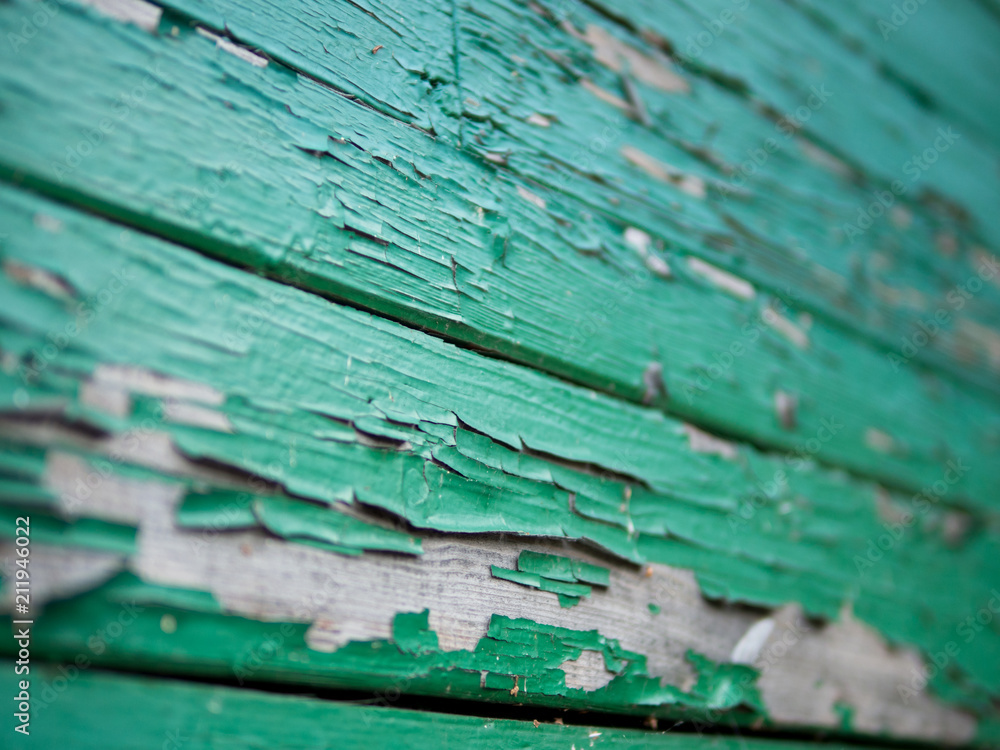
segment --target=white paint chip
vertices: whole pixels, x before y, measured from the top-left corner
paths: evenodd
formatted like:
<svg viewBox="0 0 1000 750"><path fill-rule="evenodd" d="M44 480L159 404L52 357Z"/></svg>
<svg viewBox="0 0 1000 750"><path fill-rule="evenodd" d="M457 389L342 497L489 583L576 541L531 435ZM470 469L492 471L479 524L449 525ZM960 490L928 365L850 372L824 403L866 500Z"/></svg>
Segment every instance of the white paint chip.
<svg viewBox="0 0 1000 750"><path fill-rule="evenodd" d="M61 299L72 299L74 295L71 287L58 276L45 269L29 265L10 259L4 259L2 263L3 271L12 279L22 284L33 287L53 297Z"/></svg>
<svg viewBox="0 0 1000 750"><path fill-rule="evenodd" d="M256 67L265 68L268 64L268 60L264 57L255 53L248 49L232 42L224 37L217 35L201 27L197 27L197 33L216 42L216 47L245 61Z"/></svg>
<svg viewBox="0 0 1000 750"><path fill-rule="evenodd" d="M800 349L804 349L808 348L810 343L808 335L794 323L770 307L764 311L764 321L773 329Z"/></svg>
<svg viewBox="0 0 1000 750"><path fill-rule="evenodd" d="M518 193L521 197L535 205L542 210L546 209L546 202L543 198L518 185L517 189Z"/></svg>
<svg viewBox="0 0 1000 750"><path fill-rule="evenodd" d="M131 412L131 399L129 394L125 389L110 387L105 384L88 381L81 382L79 393L80 403L88 407L111 415L118 418L126 418Z"/></svg>
<svg viewBox="0 0 1000 750"><path fill-rule="evenodd" d="M666 279L672 278L673 274L667 262L656 254L650 251L652 240L651 236L644 231L634 227L627 227L624 233L624 238L627 244L633 248L639 254L648 270L660 277Z"/></svg>
<svg viewBox="0 0 1000 750"><path fill-rule="evenodd" d="M163 411L164 419L173 423L199 427L223 433L234 433L231 422L225 414L196 404L168 399L163 404Z"/></svg>
<svg viewBox="0 0 1000 750"><path fill-rule="evenodd" d="M690 255L687 259L688 267L694 272L706 279L719 288L740 299L749 300L754 299L756 293L753 285L749 282L702 260Z"/></svg>
<svg viewBox="0 0 1000 750"><path fill-rule="evenodd" d="M133 392L155 397L180 399L200 402L217 406L222 404L225 400L224 394L209 386L199 383L171 377L140 367L121 365L99 364L93 373L93 379L96 383L124 389Z"/></svg>
<svg viewBox="0 0 1000 750"><path fill-rule="evenodd" d="M673 185L688 195L703 200L707 194L706 182L696 175L688 174L630 145L625 145L620 150L621 155L628 161L646 172L655 178Z"/></svg>
<svg viewBox="0 0 1000 750"><path fill-rule="evenodd" d="M673 274L667 262L657 255L651 254L645 257L645 264L648 270L660 277L666 279L672 278Z"/></svg>
<svg viewBox="0 0 1000 750"><path fill-rule="evenodd" d="M650 235L643 230L633 227L627 227L624 233L624 237L625 241L644 257L647 255L652 239Z"/></svg>
<svg viewBox="0 0 1000 750"><path fill-rule="evenodd" d="M774 618L767 617L758 621L747 630L734 647L728 661L739 664L753 665L767 641L775 626Z"/></svg>
<svg viewBox="0 0 1000 750"><path fill-rule="evenodd" d="M867 446L881 453L891 453L894 447L895 442L891 436L885 432L873 427L869 427L865 433L865 442Z"/></svg>
<svg viewBox="0 0 1000 750"><path fill-rule="evenodd" d="M688 436L691 449L696 452L716 455L731 460L736 459L738 452L736 446L732 443L702 431L692 425L685 423L684 429Z"/></svg>
<svg viewBox="0 0 1000 750"><path fill-rule="evenodd" d="M63 222L56 218L43 213L36 213L33 217L33 221L36 226L51 233L58 233L62 231L64 227Z"/></svg>
<svg viewBox="0 0 1000 750"><path fill-rule="evenodd" d="M130 23L150 32L157 31L162 13L162 9L143 0L78 0L81 4L91 7L105 15L125 23Z"/></svg>
<svg viewBox="0 0 1000 750"><path fill-rule="evenodd" d="M597 690L605 686L616 676L607 670L602 653L594 650L583 650L579 658L575 660L566 660L561 666L566 676L565 681L568 688L575 689L581 689L589 691Z"/></svg>
<svg viewBox="0 0 1000 750"><path fill-rule="evenodd" d="M589 24L582 36L570 25L573 33L591 45L595 59L615 72L621 73L626 70L638 80L648 85L669 93L687 93L690 89L688 82L672 69L672 64L667 58L652 54L648 54L627 43L595 24Z"/></svg>
<svg viewBox="0 0 1000 750"><path fill-rule="evenodd" d="M790 430L795 428L796 422L798 402L798 398L794 395L778 389L774 394L774 404L777 417L783 428Z"/></svg>
<svg viewBox="0 0 1000 750"><path fill-rule="evenodd" d="M601 87L586 78L582 78L580 81L581 86L595 96L605 102L622 110L630 110L631 106L628 101Z"/></svg>

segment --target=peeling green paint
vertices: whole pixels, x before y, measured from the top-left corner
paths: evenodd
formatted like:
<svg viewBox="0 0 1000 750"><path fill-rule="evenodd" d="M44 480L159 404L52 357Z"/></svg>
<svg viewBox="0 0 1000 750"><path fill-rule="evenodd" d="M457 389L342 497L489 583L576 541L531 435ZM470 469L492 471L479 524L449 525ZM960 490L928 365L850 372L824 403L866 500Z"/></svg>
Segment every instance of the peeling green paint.
<svg viewBox="0 0 1000 750"><path fill-rule="evenodd" d="M932 10L906 28L911 42L892 47L872 40L870 8L761 0L696 60L683 47L713 12L699 4L515 3L287 3L172 0L157 35L72 5L63 7L24 51L15 43L0 48L0 257L0 406L19 418L142 443L148 419L185 457L263 479L284 495L238 494L115 458L115 472L153 475L186 487L176 521L186 528L224 532L253 528L339 554L421 551L420 532L511 533L592 543L629 562L655 561L693 570L705 596L769 606L798 601L810 615L835 619L845 606L889 640L935 656L955 637L955 623L982 608L998 575L996 330L1000 293L988 283L896 372L886 360L929 314L954 311L950 295L983 269L998 246L995 97L989 93L998 31L984 4ZM746 723L763 718L751 670L688 656L699 679L687 693L647 677L643 658L598 635L498 617L472 652L442 652L426 612L398 614L391 640L352 644L330 656L307 649L304 624L264 623L223 615L207 595L122 579L44 614L40 653L68 659L109 610L136 600L149 609L107 657L110 664L355 688L399 683L420 692L664 715L725 709ZM42 448L5 439L0 446L0 526L30 510L41 542L135 555L135 528L96 518L65 518L44 474L49 447L99 462L106 458L55 438ZM930 683L939 696L975 713L982 738L995 737L1000 634L988 628ZM917 191L853 245L839 228L953 117L962 140ZM186 419L156 394L128 393L123 413L107 413L88 399L83 383L108 364L131 366L210 389L219 399L192 400ZM526 555L516 571L493 567L496 576L554 593L565 607L609 582L608 570L559 557ZM829 80L835 95L758 170L748 189L730 196L731 176L809 92ZM597 650L616 677L597 692L568 689L559 663ZM192 27L203 23L272 57L266 68L253 67ZM939 22L975 49L976 70L952 51L929 64ZM15 28L34 5L15 1L0 6L0 28ZM816 65L797 65L792 40L810 39ZM398 517L399 529L355 517L371 507ZM754 444L708 441L680 419ZM287 646L271 659L260 659L277 631ZM177 618L177 637L162 630L164 614ZM841 705L844 732L851 729L850 707Z"/></svg>
<svg viewBox="0 0 1000 750"><path fill-rule="evenodd" d="M499 578L523 585L537 588L541 588L541 576L535 573L528 572L517 570L506 569L492 564L491 571L493 576Z"/></svg>
<svg viewBox="0 0 1000 750"><path fill-rule="evenodd" d="M33 649L55 659L72 660L82 652L99 665L229 677L245 681L274 681L383 691L401 686L409 692L447 695L457 698L477 698L555 707L621 710L633 714L697 718L709 711L723 711L737 724L748 724L764 716L755 684L757 672L746 666L716 664L692 652L687 655L699 678L688 692L647 675L645 656L623 649L618 642L595 631L577 631L494 614L485 635L471 651L441 651L436 633L429 628L429 611L396 614L390 641L352 642L332 653L315 651L306 644L307 624L264 622L224 614L207 593L146 584L130 573L122 573L92 591L49 605L32 630ZM562 663L578 659L585 650L599 652L613 678L605 687L590 691L567 687ZM87 640L89 633L98 632L125 607L131 618L118 637L106 639L96 651ZM163 629L163 616L170 615L175 626ZM7 654L13 646L6 641L0 647ZM518 693L503 692L513 689L517 677Z"/></svg>
<svg viewBox="0 0 1000 750"><path fill-rule="evenodd" d="M890 369L881 321L907 335L933 305L889 312L875 301L878 284L892 286L877 268L862 273L869 282L853 285L851 252L811 229L827 222L817 215L770 214L762 206L739 210L737 201L710 210L701 201L645 175L609 149L607 158L594 154L590 175L575 175L564 153L555 176L536 153L584 141L616 116L580 85L567 86L563 68L541 50L569 45L573 50L573 68L589 75L592 49L546 15L496 4L497 17L532 25L531 75L508 76L506 46L521 45L520 38L497 34L501 57L470 55L462 67L464 98L474 94L489 112L462 115L473 120L485 118L483 144L458 149L386 114L413 109L401 103L370 110L275 62L262 70L220 49L211 41L171 18L160 36L68 6L32 44L31 54L14 55L1 66L0 90L8 104L0 121L4 175L50 194L247 267L640 403L647 392L643 377L652 360L668 355L657 406L672 414L785 451L811 439L829 417L844 426L821 445L821 459L917 492L938 479L953 456L977 462L955 489L973 503L989 498L997 479L990 463L980 459L995 447L1000 413L995 397L962 383L964 375L929 376L917 368ZM709 169L678 142L697 143L705 129L703 108L717 113L739 112L746 131L727 142L725 162L736 162L774 129L744 96L719 85L710 76L698 83L697 100L663 92L675 108L662 115L685 130L643 134L637 125L622 128L622 143L667 150L681 170ZM954 260L925 253L893 272L912 267L918 278L906 279L924 300L938 300L976 272L976 247L996 244L960 226L923 226L919 240L897 240L912 249L929 247L942 229L959 237L963 250ZM752 300L734 299L697 273L677 270L672 281L655 278L623 237L629 227L638 227L670 246L671 267L682 270L687 257L702 257L751 277L764 291ZM66 144L102 121L118 94L151 82L145 97L78 168L65 169ZM838 196L823 216L871 199L853 180L828 175L805 160L808 200L776 204L806 212L824 194ZM502 116L490 102L558 95L574 115L558 122L575 123L569 131ZM942 165L962 199L978 200L989 191L960 187L993 184L987 146L971 144L954 166ZM935 369L964 351L987 363L991 337L944 332L917 355L951 341L948 351L927 364ZM789 327L759 323L794 288L785 320L802 328L813 315L829 321L808 330L809 347L803 351L783 335ZM377 66L374 98L405 90L396 85L392 66L365 52ZM968 304L986 328L995 316L998 294L989 287ZM797 393L795 431L774 413L775 391ZM410 53L399 51L415 68L441 70L440 53L417 44ZM801 237L780 250L768 245L764 225L793 226ZM682 213L662 212L627 186L640 184L643 196L666 190ZM911 114L928 128L927 115L902 107L906 147L922 141L905 123ZM573 4L576 29L608 23ZM263 19L241 16L240 24L254 39L267 34ZM743 347L736 370L718 363L734 341ZM482 33L481 19L464 12L460 36ZM84 99L73 94L93 81L102 81L102 96ZM804 279L800 252L823 253ZM974 379L994 388L995 374L986 363ZM508 169L498 169L484 154L510 153ZM455 99L450 85L441 87L444 112ZM142 176L170 174L137 192ZM839 288L834 299L817 304L823 289ZM16 2L2 12L12 20L24 11ZM785 158L774 160L782 175L791 175ZM418 72L410 81L425 91L427 81ZM901 234L894 228L869 250ZM307 53L278 53L300 63ZM869 441L871 428L891 440ZM858 160L883 153L868 146ZM434 26L434 12L416 27ZM648 107L656 92L641 92ZM762 208L756 223L745 214Z"/></svg>
<svg viewBox="0 0 1000 750"><path fill-rule="evenodd" d="M610 585L610 571L606 568L576 560L572 560L572 566L573 574L577 581L591 584L597 586L606 587Z"/></svg>
<svg viewBox="0 0 1000 750"><path fill-rule="evenodd" d="M574 574L571 559L559 556L533 552L526 550L521 552L518 558L518 570L531 573L554 580L572 582L578 580Z"/></svg>
<svg viewBox="0 0 1000 750"><path fill-rule="evenodd" d="M364 522L338 511L336 507L322 506L291 498L268 496L251 497L243 493L217 491L212 493L188 493L178 511L178 523L188 528L225 530L264 528L276 535L294 542L310 544L346 554L358 554L364 550L379 550L421 554L420 542L412 536Z"/></svg>
<svg viewBox="0 0 1000 750"><path fill-rule="evenodd" d="M410 68L419 59L439 76L442 48L431 31L457 34L454 53L464 75L440 77L462 99L457 107L441 107L451 117L459 115L475 123L475 136L463 144L479 156L540 185L551 185L584 199L591 214L610 210L682 247L691 247L691 235L670 227L649 197L667 193L674 209L711 224L717 235L693 250L773 288L807 289L826 315L851 321L875 339L887 328L910 320L870 293L859 305L881 307L879 324L865 319L841 298L848 294L853 262L889 242L916 262L895 265L891 283L927 290L924 264L948 265L925 251L935 231L952 222L919 203L913 205L917 227L876 226L858 245L821 230L843 203L867 201L880 179L888 185L912 153L923 149L944 113L928 112L912 99L914 84L855 57L856 41L827 40L815 15L768 0L739 15L730 36L697 61L689 49L718 19L698 4L645 5L608 15L605 4L488 2L453 10L445 4L426 8L408 24L387 23L402 42L386 49L406 62L410 78L390 79L392 67L371 65L356 81L343 81L343 70L357 71L357 57L350 41L338 49L314 44L311 0L300 0L280 10L221 0L198 2L178 0L164 4L196 21L234 33L238 39L315 78L332 84L389 114L385 83L392 79L391 97L404 97L411 112L427 104L426 75ZM775 204L752 191L715 209L731 223L713 221L699 202L658 182L640 169L622 169L621 144L630 144L663 157L680 172L721 184L770 136L784 134L748 100L755 95L790 118L818 86L833 85L836 94L816 117L801 123L803 140L815 139L842 159L848 174L832 175L830 166L807 159L806 146L791 145L771 159L755 160L753 179L767 195L782 194L795 201ZM908 63L953 81L942 89L953 95L958 83L987 89L989 77L968 70L939 44L908 50ZM547 209L564 221L559 234L583 250L608 253L594 216L560 207ZM657 86L655 74L641 80L609 67L615 55L598 52L596 39L612 39L620 54L643 57L643 71L680 77L691 94ZM965 154L958 164L942 164L952 195L979 205L979 219L996 228L967 175L980 168ZM824 62L818 71L790 64L798 48L763 32L774 17L798 32L789 39L824 39L810 50ZM982 57L995 57L988 23L981 23L974 8L965 7L951 19L956 34L975 38ZM919 356L994 390L993 376L936 354L940 339ZM584 82L644 103L646 119L586 92ZM357 7L323 8L354 27L368 27L373 42L386 28L360 16ZM704 145L704 111L723 112L740 126L717 129ZM793 274L770 256L790 249L799 266L803 255L821 267ZM770 223L779 223L797 237L789 246L768 247ZM984 118L977 113L977 151L996 146L996 133L984 134ZM874 115L864 99L874 85L891 106ZM399 17L394 3L373 3L371 13ZM461 123L434 124L449 143ZM293 51L282 41L290 33L303 40ZM737 254L720 249L722 235L741 251ZM949 65L928 65L928 60L949 56ZM897 46L880 44L878 53L899 51ZM883 133L876 148L869 133ZM866 268L865 275L879 276L878 268ZM745 224L731 233L734 218Z"/></svg>
<svg viewBox="0 0 1000 750"><path fill-rule="evenodd" d="M187 492L176 512L176 522L180 527L195 529L213 529L224 531L244 530L260 527L251 507L252 495L229 490L215 490L210 492Z"/></svg>
<svg viewBox="0 0 1000 750"><path fill-rule="evenodd" d="M437 636L429 627L429 610L425 610L419 613L400 613L395 616L393 621L392 636L394 642L403 653L415 655L431 654L438 650L438 641Z"/></svg>
<svg viewBox="0 0 1000 750"><path fill-rule="evenodd" d="M0 373L0 396L28 417L42 409L69 424L88 424L96 410L81 404L80 386L101 364L125 364L222 393L221 403L201 407L228 420L226 430L159 418L155 424L185 455L262 478L284 489L304 507L353 503L392 512L416 528L458 533L501 532L590 541L631 562L659 562L694 571L706 596L770 606L798 601L809 614L836 620L845 604L891 641L936 654L953 638L956 619L981 608L998 573L991 503L969 504L949 493L911 498L816 464L804 456L781 457L729 443L730 456L693 450L686 426L648 409L632 406L512 364L484 358L420 333L261 279L136 232L122 242L119 227L16 190L2 189L0 211L12 237L4 241L3 258L62 278L76 296L69 300L7 274L0 275L0 291L11 304L2 310L2 348L26 369ZM1000 636L985 630L933 684L940 694L985 716L1000 684L994 657ZM75 318L74 301L98 295L115 272L123 269L135 279L50 361L37 358L50 331L63 331ZM128 416L98 422L113 435L130 436L163 399L136 392ZM946 534L946 516L955 507L970 515L972 531L957 545ZM21 482L41 482L39 450L26 449ZM897 537L883 514L886 503L893 514L910 512L916 520ZM359 421L367 432L406 438L376 444L353 428ZM956 579L951 570L979 571ZM245 335L239 326L258 320Z"/></svg>
<svg viewBox="0 0 1000 750"><path fill-rule="evenodd" d="M852 724L854 716L855 709L849 705L844 703L838 703L834 705L834 709L840 718L840 729L845 732L850 732L852 728Z"/></svg>
<svg viewBox="0 0 1000 750"><path fill-rule="evenodd" d="M17 519L26 517L30 519L30 539L34 542L115 552L124 555L130 555L136 553L136 527L114 523L94 518L66 518L42 512L35 506L12 506L0 502L0 536L13 540L18 526Z"/></svg>
<svg viewBox="0 0 1000 750"><path fill-rule="evenodd" d="M591 587L583 585L568 583L556 580L552 580L542 577L540 583L540 589L560 595L560 601L564 606L570 602L564 602L563 597L570 599L577 599L581 597L588 596L591 592Z"/></svg>
<svg viewBox="0 0 1000 750"><path fill-rule="evenodd" d="M509 570L495 565L491 566L492 576L556 594L563 607L571 607L578 603L580 598L589 596L592 591L590 584L607 588L610 582L610 571L602 567L565 557L523 550L518 557L518 570Z"/></svg>
<svg viewBox="0 0 1000 750"><path fill-rule="evenodd" d="M389 533L384 534L390 540L383 541L379 530L338 513L331 513L327 510L316 506L311 506L292 500L268 498L257 498L252 504L254 515L265 528L277 535L294 541L299 540L320 543L331 546L339 550L346 546L362 549L366 547L394 549L409 552L419 551L419 544L405 535L398 535L401 539L392 538Z"/></svg>

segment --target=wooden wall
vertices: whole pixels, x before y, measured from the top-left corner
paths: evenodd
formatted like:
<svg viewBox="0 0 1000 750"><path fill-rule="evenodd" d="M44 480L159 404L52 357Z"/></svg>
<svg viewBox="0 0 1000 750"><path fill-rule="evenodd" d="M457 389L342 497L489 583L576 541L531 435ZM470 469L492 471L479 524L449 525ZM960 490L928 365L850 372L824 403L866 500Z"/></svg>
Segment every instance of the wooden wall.
<svg viewBox="0 0 1000 750"><path fill-rule="evenodd" d="M427 0L163 0L0 2L0 550L6 620L30 619L31 740L36 746L189 747L429 744L534 746L807 747L820 740L990 746L1000 742L1000 92L1000 7L992 0L821 3L813 0ZM17 639L2 638L2 685L17 695ZM99 739L98 712L123 740Z"/></svg>

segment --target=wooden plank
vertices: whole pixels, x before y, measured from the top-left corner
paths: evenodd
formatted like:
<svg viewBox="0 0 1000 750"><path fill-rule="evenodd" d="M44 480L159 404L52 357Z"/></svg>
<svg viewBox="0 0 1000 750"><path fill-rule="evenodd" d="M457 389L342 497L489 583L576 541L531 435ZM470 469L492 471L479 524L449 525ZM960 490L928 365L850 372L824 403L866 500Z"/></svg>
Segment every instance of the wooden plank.
<svg viewBox="0 0 1000 750"><path fill-rule="evenodd" d="M905 88L918 103L961 123L963 128L974 130L994 144L1000 142L1000 111L991 86L990 61L996 54L995 35L1000 24L996 5L975 0L961 0L946 7L938 4L918 3L896 8L889 4L850 2L827 5L808 0L802 3L816 18L818 23L832 26L832 32L858 53L871 57ZM945 37L962 38L962 45L938 44ZM933 57L925 52L934 48Z"/></svg>
<svg viewBox="0 0 1000 750"><path fill-rule="evenodd" d="M37 670L55 696L48 701L36 693L37 718L32 721L30 736L18 739L24 747L125 748L189 748L193 750L218 750L231 747L280 747L289 750L323 747L383 747L492 750L529 747L544 750L569 748L632 748L639 746L669 750L805 750L809 743L686 734L682 731L653 731L465 716L316 699L309 696L285 695L145 677L131 677L94 670L84 671L68 684L55 666L42 665ZM4 662L0 671L5 693L18 694L11 662ZM864 746L828 744L830 750Z"/></svg>
<svg viewBox="0 0 1000 750"><path fill-rule="evenodd" d="M863 87L856 80L865 74L863 66L845 67L841 58L853 56L833 39L809 52L839 70L822 78L780 61L780 74L796 98L768 96L769 88L752 75L738 94L721 87L696 68L682 74L652 41L686 59L680 40L686 32L691 40L714 22L709 8L694 29L683 2L635 13L638 27L647 32L640 20L652 19L657 29L670 28L669 39L634 33L577 3L562 3L549 14L543 4L528 7L501 2L465 5L456 15L458 67L462 70L462 113L478 124L463 144L488 160L502 156L505 168L585 200L593 211L604 214L615 197L615 214L688 247L694 222L709 221L698 201L690 201L684 191L672 192L629 161L628 154L655 154L709 189L726 175L707 168L737 167L770 136L790 136L755 108L752 98L767 102L772 111L792 113L806 100L823 109L828 99L810 99L814 87L837 81L836 109L851 109L857 117L887 116L899 119L858 123L854 131L899 132L905 124L911 150L923 151L927 138L916 140L914 121L924 121L927 134L952 121L935 122L910 101L896 79L872 68ZM764 152L764 163L751 165L762 189L741 191L758 200L710 208L759 231L754 243L744 247L738 235L727 241L741 252L712 253L711 246L693 249L770 289L809 291L809 305L831 294L822 314L848 321L876 339L898 324L912 325L913 313L896 311L879 296L906 296L933 289L927 266L934 266L933 276L951 275L956 269L929 249L944 225L923 232L892 227L867 244L809 231L828 226L841 203L867 204L878 179L868 170L868 159L858 153L839 169L853 171L852 180L834 180L827 170L838 161L831 154L824 164L808 118L799 117L800 139L772 162ZM303 20L317 14L309 3L285 6L282 12L219 0L176 0L168 5L200 22L232 31L235 37L316 78L340 87L336 69L354 65L359 55L353 45L310 46L291 51L280 40L302 34ZM632 80L615 61L616 54L644 64L634 84L646 111L661 115L640 128L607 103L580 91L580 81L605 85L606 98ZM870 279L880 290L857 290L859 298L847 306L831 292L835 281L844 294L858 263L888 243L894 244L892 278ZM759 63L774 54L775 38L746 28L741 14L733 33L752 48L739 50L761 79L778 75ZM808 16L778 3L755 9L757 21L783 12L782 22L802 29L796 39L820 34ZM392 33L405 34L430 14L400 18L391 4L373 3L369 12L388 16ZM671 217L658 215L648 198L663 195L692 215L682 227L671 227ZM982 38L999 29L981 24L973 9L966 9L952 22ZM714 128L710 144L705 143L705 110L726 112L740 127ZM779 261L765 239L773 225L782 226L784 248L797 262ZM364 82L380 83L380 73L370 69L353 82L352 95L380 99L363 91ZM698 229L720 239L733 229L718 221ZM891 97L894 106L876 112L863 97ZM973 373L946 357L935 360L967 379ZM561 50L557 58L572 59L574 80L552 58L552 49ZM425 38L418 54L423 59L442 49ZM409 34L400 61L411 66L410 54L417 45ZM789 200L778 205L761 199L761 192L785 194ZM911 208L918 222L930 217L928 208L916 201ZM416 102L427 98L411 81L407 99ZM989 85L986 63L972 85ZM450 21L446 13L435 16L440 34ZM961 203L972 182L964 182L955 198ZM584 148L598 132L606 143ZM978 147L987 151L997 143L983 137ZM800 269L806 257L821 268ZM957 175L969 174L953 164L949 168ZM342 11L349 16L359 11L352 6ZM645 156L642 163L654 164L657 158ZM574 171L599 181L575 178ZM907 62L923 60L911 52ZM733 76L723 65L718 74Z"/></svg>
<svg viewBox="0 0 1000 750"><path fill-rule="evenodd" d="M848 705L855 710L853 731L958 741L991 725L985 700L997 690L997 632L985 629L966 645L959 619L990 612L990 582L997 579L995 511L943 494L906 497L817 465L806 452L777 458L712 436L660 414L447 344L438 339L255 276L118 225L7 188L0 191L4 221L13 237L5 243L3 350L14 357L59 348L26 382L14 371L1 378L8 402L20 408L1 423L13 454L3 498L13 512L88 518L139 527L132 566L155 594L161 584L177 590L138 638L123 640L108 658L121 665L162 664L164 652L176 655L175 669L228 674L256 641L156 641L162 615L181 618L195 591L214 591L226 612L195 612L191 624L225 634L240 615L252 638L266 639L270 620L316 624L330 617L327 658L303 638L298 657L260 678L374 688L411 671L414 665L369 658L357 643L388 636L395 614L428 608L437 641L472 653L496 614L576 631L582 623L636 655L619 694L579 688L575 706L630 712L647 683L646 664L668 680L641 704L641 712L676 715L680 693L689 709L716 710L704 695L689 693L688 647L723 665L758 620L787 618L787 611L720 614L694 596L643 601L645 563L656 564L653 579L676 580L676 567L693 571L702 595L776 609L788 604L832 622L816 639L802 637L801 653L760 683L765 707L748 713L729 697L721 706L744 720L837 728ZM533 548L613 568L613 585L563 609L555 595L492 577L491 564L512 570L529 537ZM62 617L52 616L38 640L52 657L68 658L106 616L107 598L99 592ZM362 590L299 614L292 570L277 567L281 559L301 571L349 570ZM412 690L507 701L511 693L470 680L443 648L437 663ZM933 686L980 722L925 698L906 694L916 673L917 696L926 688L916 654L900 655L886 644L908 644L929 659L950 647L962 643L952 662L960 677L938 673ZM361 524L346 538L261 516L257 503L275 497L314 526L322 509L338 529L345 514ZM436 544L435 533L521 534L521 541ZM431 570L448 573L479 593L450 601ZM660 608L664 623L678 622L664 643L649 642L650 602ZM571 699L556 687L519 698L559 706ZM121 558L119 537L93 533L88 543ZM171 518L181 490L199 499L186 518ZM205 558L183 554L193 535L209 542ZM399 549L400 532L419 559L362 550ZM219 498L222 535L209 520L209 492ZM73 589L58 572L70 566L53 563L55 585ZM247 541L262 561L252 565L240 546ZM544 537L563 538L565 547L535 546ZM854 650L868 670L843 657L840 649ZM584 551L595 545L613 558L593 558ZM595 665L577 671L593 687ZM265 586L259 576L269 569L279 574ZM60 451L84 457L67 464Z"/></svg>
<svg viewBox="0 0 1000 750"><path fill-rule="evenodd" d="M285 279L637 402L646 400L679 417L777 449L793 450L832 417L846 426L822 446L820 459L916 492L938 479L956 456L983 467L961 477L958 490L977 501L989 497L996 478L989 463L976 460L994 447L999 417L993 398L905 363L895 373L888 352L832 325L813 325L804 300L785 303L761 292L752 301L731 296L745 287L682 252L670 260L675 279L663 280L648 269L623 225L603 214L570 231L559 221L589 211L572 197L473 159L445 144L272 65L260 69L184 28L160 36L67 9L34 44L35 53L14 56L5 85L8 177ZM68 170L67 138L103 118L120 92L144 92L110 136L79 167ZM95 79L106 87L103 97L88 102L73 94ZM964 269L984 289L988 265ZM990 350L988 328L975 328L982 350ZM580 253L593 239L602 250L598 259ZM779 415L778 401L796 407ZM669 236L692 233L685 224ZM646 372L661 373L648 385ZM396 160L397 169L376 159Z"/></svg>
<svg viewBox="0 0 1000 750"><path fill-rule="evenodd" d="M1000 605L995 456L1000 438L1000 299L996 98L988 96L1000 25L992 6L967 0L909 18L879 45L877 10L782 1L648 4L490 0L433 3L191 0L93 0L54 7L14 0L0 13L0 296L0 552L4 558L1 609L14 620L17 518L32 518L33 658L232 681L244 686L232 706L254 701L245 684L359 690L563 710L706 724L741 732L989 746L1000 742ZM518 745L538 728L512 723L500 732ZM939 26L967 47L934 52ZM140 693L139 681L115 676L107 684ZM712 38L697 55L683 45L705 32ZM616 739L636 746L651 736L634 732Z"/></svg>

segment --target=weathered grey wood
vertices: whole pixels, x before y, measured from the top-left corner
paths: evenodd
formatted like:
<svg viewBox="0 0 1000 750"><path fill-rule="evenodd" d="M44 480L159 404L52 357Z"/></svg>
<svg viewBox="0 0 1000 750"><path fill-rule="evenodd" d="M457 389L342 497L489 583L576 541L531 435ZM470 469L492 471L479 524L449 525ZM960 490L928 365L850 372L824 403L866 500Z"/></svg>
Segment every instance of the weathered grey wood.
<svg viewBox="0 0 1000 750"><path fill-rule="evenodd" d="M53 452L48 462L47 483L60 498L66 513L135 524L139 529L138 552L126 565L150 583L210 591L228 612L262 620L311 623L307 641L316 651L332 651L350 642L390 638L392 618L398 613L430 609L430 624L444 650L472 649L485 634L490 615L499 614L577 630L595 630L648 657L649 671L668 684L689 688L695 677L684 655L690 648L716 661L743 661L761 670L761 688L769 713L788 725L836 728L840 725L839 703L858 707L852 723L855 731L952 742L969 741L975 728L973 720L923 694L904 702L898 690L923 664L915 652L891 648L874 630L854 620L846 609L837 623L809 624L793 604L773 612L705 601L691 572L660 565L638 567L601 555L581 544L506 536L423 535L424 554L418 557L376 554L350 558L277 539L259 531L190 531L175 526L176 506L184 491L181 485L109 476L86 498L75 497L74 489L91 468L76 455ZM611 583L570 609L560 607L556 596L492 577L490 565L513 568L522 549L566 555L611 568ZM68 595L111 576L122 563L120 557L103 552L83 552L62 547L37 547L38 573L34 592L39 601ZM589 653L564 665L568 686L594 690L613 678L597 652ZM155 440L163 466L196 468L163 441ZM8 588L3 602L12 604ZM650 603L662 609L654 615Z"/></svg>

